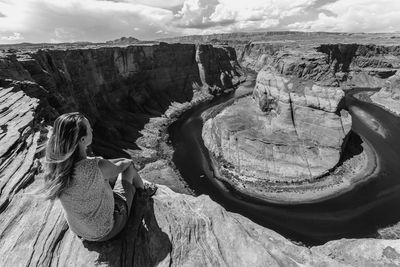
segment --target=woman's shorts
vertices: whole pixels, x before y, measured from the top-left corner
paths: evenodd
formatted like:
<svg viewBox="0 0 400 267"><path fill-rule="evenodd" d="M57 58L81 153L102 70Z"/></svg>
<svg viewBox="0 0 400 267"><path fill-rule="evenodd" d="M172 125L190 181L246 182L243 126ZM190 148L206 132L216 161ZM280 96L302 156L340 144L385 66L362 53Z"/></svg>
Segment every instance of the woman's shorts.
<svg viewBox="0 0 400 267"><path fill-rule="evenodd" d="M114 209L114 225L112 229L106 236L102 237L99 241L105 241L114 237L123 229L127 222L131 211L135 190L134 186L130 183L126 181L121 179L121 175L119 175L113 188L115 204Z"/></svg>

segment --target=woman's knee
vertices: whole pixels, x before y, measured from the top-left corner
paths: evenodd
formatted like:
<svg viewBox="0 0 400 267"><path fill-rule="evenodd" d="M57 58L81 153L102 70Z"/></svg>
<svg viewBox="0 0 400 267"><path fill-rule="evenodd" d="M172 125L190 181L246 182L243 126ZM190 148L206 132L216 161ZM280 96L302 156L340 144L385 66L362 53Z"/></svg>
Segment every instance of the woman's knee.
<svg viewBox="0 0 400 267"><path fill-rule="evenodd" d="M130 165L127 169L123 171L121 176L123 181L124 180L127 181L131 183L133 182L133 176L135 172L134 171L133 165Z"/></svg>

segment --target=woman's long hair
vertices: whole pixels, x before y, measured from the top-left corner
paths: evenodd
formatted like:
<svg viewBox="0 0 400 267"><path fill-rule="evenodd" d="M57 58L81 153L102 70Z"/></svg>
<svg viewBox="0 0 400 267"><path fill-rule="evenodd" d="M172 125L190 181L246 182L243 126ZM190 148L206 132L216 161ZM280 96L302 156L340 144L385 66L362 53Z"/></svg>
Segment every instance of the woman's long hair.
<svg viewBox="0 0 400 267"><path fill-rule="evenodd" d="M44 194L46 199L54 200L60 196L64 189L68 187L71 182L74 165L79 159L79 150L78 146L80 138L87 135L87 128L84 122L85 117L81 114L77 112L60 115L56 120L55 120L52 133L47 143L45 159L44 188L41 190Z"/></svg>

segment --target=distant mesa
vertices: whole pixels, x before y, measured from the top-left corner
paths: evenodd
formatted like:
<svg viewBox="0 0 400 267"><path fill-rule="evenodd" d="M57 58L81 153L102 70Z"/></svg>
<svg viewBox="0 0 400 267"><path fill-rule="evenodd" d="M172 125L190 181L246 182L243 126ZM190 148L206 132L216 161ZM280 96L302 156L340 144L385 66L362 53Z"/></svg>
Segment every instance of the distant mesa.
<svg viewBox="0 0 400 267"><path fill-rule="evenodd" d="M135 44L140 43L140 40L136 38L132 37L122 37L114 40L106 41L106 44L117 45L124 45Z"/></svg>

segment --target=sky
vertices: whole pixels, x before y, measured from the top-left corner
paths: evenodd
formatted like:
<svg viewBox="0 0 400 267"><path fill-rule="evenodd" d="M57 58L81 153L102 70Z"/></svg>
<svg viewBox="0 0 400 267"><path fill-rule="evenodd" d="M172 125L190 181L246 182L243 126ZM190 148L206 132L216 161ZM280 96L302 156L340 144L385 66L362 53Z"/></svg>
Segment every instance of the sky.
<svg viewBox="0 0 400 267"><path fill-rule="evenodd" d="M0 43L41 42L47 42L51 43L83 41L100 42L130 36L143 40L152 40L160 38L197 34L203 34L258 31L316 31L339 32L400 32L400 0L0 0Z"/></svg>

